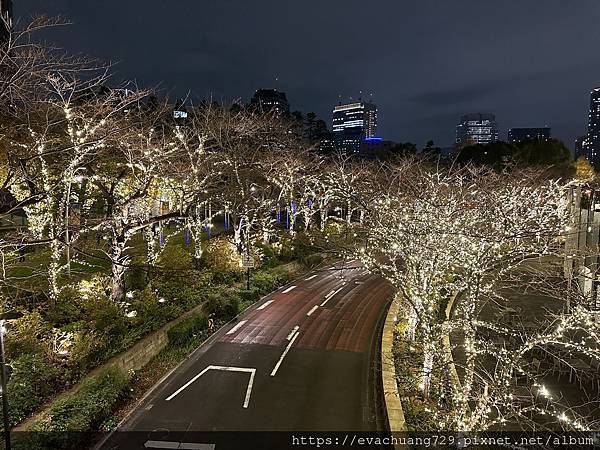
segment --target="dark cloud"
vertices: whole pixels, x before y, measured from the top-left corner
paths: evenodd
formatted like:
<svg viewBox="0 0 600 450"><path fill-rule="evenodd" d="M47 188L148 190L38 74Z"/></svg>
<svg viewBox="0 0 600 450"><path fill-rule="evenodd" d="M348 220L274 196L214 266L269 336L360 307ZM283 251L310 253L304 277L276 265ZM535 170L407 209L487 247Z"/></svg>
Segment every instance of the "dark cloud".
<svg viewBox="0 0 600 450"><path fill-rule="evenodd" d="M256 88L276 85L286 91L294 109L314 111L329 121L331 108L338 102L338 95L357 97L360 90L373 94L380 111L380 134L393 139L423 143L430 138L444 146L452 143L457 118L465 112L494 111L504 129L511 126L552 125L555 134L571 144L575 136L585 132L590 88L600 84L600 60L596 55L600 42L600 2L593 0L566 1L562 0L504 0L500 3L477 0L421 0L417 1L365 0L202 0L115 0L93 1L71 0L15 0L15 12L23 19L40 13L65 15L74 25L47 35L65 48L119 63L116 67L118 77L135 79L142 85L156 86L173 95L182 95L190 91L197 96L211 95L217 99L248 98Z"/></svg>

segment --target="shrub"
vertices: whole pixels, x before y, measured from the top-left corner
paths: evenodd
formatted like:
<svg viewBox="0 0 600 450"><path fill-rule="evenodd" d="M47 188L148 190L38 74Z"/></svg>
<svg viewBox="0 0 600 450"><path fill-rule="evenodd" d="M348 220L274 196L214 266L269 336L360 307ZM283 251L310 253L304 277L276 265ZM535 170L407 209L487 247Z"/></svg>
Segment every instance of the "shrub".
<svg viewBox="0 0 600 450"><path fill-rule="evenodd" d="M167 245L161 253L158 259L158 264L171 270L184 270L192 268L192 261L193 257L188 249L182 246L174 245Z"/></svg>
<svg viewBox="0 0 600 450"><path fill-rule="evenodd" d="M97 332L93 330L73 330L74 337L72 345L70 349L67 365L63 374L63 380L66 385L71 384L77 381L87 372L89 368L104 360L104 356L105 349L109 347L106 337L98 336Z"/></svg>
<svg viewBox="0 0 600 450"><path fill-rule="evenodd" d="M120 369L116 367L105 368L96 378L85 380L78 392L70 396L56 400L50 407L45 418L31 426L29 431L45 432L44 441L45 448L56 449L82 448L85 435L74 433L63 433L80 431L85 432L99 430L103 421L109 417L118 401L124 397L128 383L128 376Z"/></svg>
<svg viewBox="0 0 600 450"><path fill-rule="evenodd" d="M60 293L54 305L49 310L47 314L48 320L56 327L61 327L70 323L78 321L85 317L80 304L80 299L81 295L76 286L66 286Z"/></svg>
<svg viewBox="0 0 600 450"><path fill-rule="evenodd" d="M134 299L129 307L130 310L135 310L137 313L136 317L130 319L131 325L135 328L137 333L141 335L154 331L176 316L173 310L172 302L159 303L159 299L151 289L146 289L135 293Z"/></svg>
<svg viewBox="0 0 600 450"><path fill-rule="evenodd" d="M50 407L47 420L40 422L39 430L58 431L64 430L73 431L83 431L94 430L112 412L112 408L122 396L128 384L128 376L120 369L113 366L105 369L95 378L84 380L78 393L66 398L58 400Z"/></svg>
<svg viewBox="0 0 600 450"><path fill-rule="evenodd" d="M225 319L229 319L234 317L238 315L240 311L240 297L237 291L230 290L227 294L225 298L223 310L224 316Z"/></svg>
<svg viewBox="0 0 600 450"><path fill-rule="evenodd" d="M319 265L323 262L324 259L322 255L318 254L315 253L307 256L301 260L300 261L301 264L306 268L311 268L315 267Z"/></svg>
<svg viewBox="0 0 600 450"><path fill-rule="evenodd" d="M260 290L255 286L250 286L252 287L248 290L245 289L237 291L241 301L245 303L254 303L260 298L261 294Z"/></svg>
<svg viewBox="0 0 600 450"><path fill-rule="evenodd" d="M101 334L109 336L120 336L124 334L127 328L127 324L122 307L117 304L105 294L98 296L91 296L83 301L84 310L89 322L94 330Z"/></svg>
<svg viewBox="0 0 600 450"><path fill-rule="evenodd" d="M125 273L125 284L129 290L143 290L147 286L148 282L147 271L144 266L146 261L141 258L135 258L132 265Z"/></svg>
<svg viewBox="0 0 600 450"><path fill-rule="evenodd" d="M221 272L234 271L241 271L240 259L235 246L227 237L216 237L207 242L205 250L202 257L202 261L205 266L209 267Z"/></svg>
<svg viewBox="0 0 600 450"><path fill-rule="evenodd" d="M262 267L275 267L280 264L274 249L271 245L265 244L258 244L256 247L261 255L262 263Z"/></svg>
<svg viewBox="0 0 600 450"><path fill-rule="evenodd" d="M10 424L14 425L22 421L46 399L52 394L57 386L58 376L58 372L57 368L44 359L41 354L33 355L23 355L11 362L13 368L13 372L8 383L7 390L9 395L10 407Z"/></svg>
<svg viewBox="0 0 600 450"><path fill-rule="evenodd" d="M9 358L16 358L23 354L31 354L44 352L45 342L50 332L51 328L48 323L44 321L41 315L36 311L31 313L27 313L19 319L12 321L10 325L10 331L7 335L6 340L6 350Z"/></svg>
<svg viewBox="0 0 600 450"><path fill-rule="evenodd" d="M223 285L230 286L237 282L241 280L243 276L242 272L228 270L224 271L215 271L213 274L213 282L217 284L221 284Z"/></svg>
<svg viewBox="0 0 600 450"><path fill-rule="evenodd" d="M288 282L289 276L285 270L279 267L265 271L256 271L251 278L251 286L257 287L261 295L264 295L276 289L280 286Z"/></svg>
<svg viewBox="0 0 600 450"><path fill-rule="evenodd" d="M207 328L208 324L208 320L204 314L194 316L185 319L168 330L167 334L169 340L169 344L177 346L184 345L195 335Z"/></svg>

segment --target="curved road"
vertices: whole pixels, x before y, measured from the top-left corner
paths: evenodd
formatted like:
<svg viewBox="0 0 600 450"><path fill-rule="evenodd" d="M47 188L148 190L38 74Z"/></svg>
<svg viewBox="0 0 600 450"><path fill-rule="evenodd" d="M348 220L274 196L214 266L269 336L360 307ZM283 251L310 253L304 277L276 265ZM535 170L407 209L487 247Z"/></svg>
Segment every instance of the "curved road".
<svg viewBox="0 0 600 450"><path fill-rule="evenodd" d="M232 431L305 431L320 432L347 431L378 431L375 388L379 381L372 367L380 336L380 326L392 292L391 286L380 278L369 274L355 261L309 274L267 296L237 319L217 332L147 396L114 435L101 448L106 449L180 448L216 449L229 448L225 445L210 446L210 440L218 441L217 435L233 435ZM205 442L206 446L175 446L174 442ZM248 444L230 448L269 448L265 445L255 447ZM196 432L212 432L192 436Z"/></svg>

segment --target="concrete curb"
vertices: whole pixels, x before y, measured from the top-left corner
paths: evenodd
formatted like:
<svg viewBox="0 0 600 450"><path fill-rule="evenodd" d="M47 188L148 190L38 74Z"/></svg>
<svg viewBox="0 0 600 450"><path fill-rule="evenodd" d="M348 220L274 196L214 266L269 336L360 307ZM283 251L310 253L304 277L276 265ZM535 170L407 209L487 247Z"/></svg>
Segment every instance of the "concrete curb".
<svg viewBox="0 0 600 450"><path fill-rule="evenodd" d="M397 385L394 359L392 350L394 338L394 330L397 320L397 315L399 311L399 305L396 301L392 301L389 308L385 322L382 335L381 352L382 374L382 380L384 395L389 427L391 432L403 432L407 431L405 420ZM395 444L394 448L398 450L406 447Z"/></svg>

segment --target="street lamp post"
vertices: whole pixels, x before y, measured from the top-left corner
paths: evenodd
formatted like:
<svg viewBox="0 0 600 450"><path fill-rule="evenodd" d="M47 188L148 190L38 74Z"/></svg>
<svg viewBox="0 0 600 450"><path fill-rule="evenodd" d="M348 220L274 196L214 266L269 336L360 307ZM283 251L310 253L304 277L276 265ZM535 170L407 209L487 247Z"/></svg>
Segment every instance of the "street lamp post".
<svg viewBox="0 0 600 450"><path fill-rule="evenodd" d="M10 432L9 409L7 393L7 385L8 379L6 367L4 338L5 332L5 321L21 318L23 314L17 311L10 311L0 314L0 378L2 402L3 416L5 447L6 450L11 450Z"/></svg>

